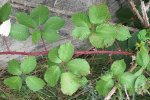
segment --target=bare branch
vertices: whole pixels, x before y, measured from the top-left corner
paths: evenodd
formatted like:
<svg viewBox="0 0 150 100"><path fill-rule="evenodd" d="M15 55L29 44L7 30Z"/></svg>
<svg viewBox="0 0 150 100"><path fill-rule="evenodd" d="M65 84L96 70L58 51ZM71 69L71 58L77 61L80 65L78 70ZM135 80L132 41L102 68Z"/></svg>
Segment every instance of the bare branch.
<svg viewBox="0 0 150 100"><path fill-rule="evenodd" d="M130 100L129 96L126 89L126 86L124 86L126 97L127 95L127 100Z"/></svg>
<svg viewBox="0 0 150 100"><path fill-rule="evenodd" d="M135 6L134 1L132 0L128 0L130 4L135 15L136 15L143 25L144 25L144 21L142 17L139 12Z"/></svg>
<svg viewBox="0 0 150 100"><path fill-rule="evenodd" d="M116 91L117 90L117 86L114 86L112 89L104 99L105 100L110 100L112 96Z"/></svg>
<svg viewBox="0 0 150 100"><path fill-rule="evenodd" d="M149 1L148 3L147 3L145 8L148 13L150 6L150 0Z"/></svg>
<svg viewBox="0 0 150 100"><path fill-rule="evenodd" d="M149 19L146 11L146 7L144 3L144 1L141 2L141 7L143 18L144 23L145 27L149 27Z"/></svg>

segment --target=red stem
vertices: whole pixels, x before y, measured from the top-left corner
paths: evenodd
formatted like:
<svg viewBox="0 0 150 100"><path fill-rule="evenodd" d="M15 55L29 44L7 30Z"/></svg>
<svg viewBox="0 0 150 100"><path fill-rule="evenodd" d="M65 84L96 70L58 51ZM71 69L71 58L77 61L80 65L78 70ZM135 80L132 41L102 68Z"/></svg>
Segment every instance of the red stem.
<svg viewBox="0 0 150 100"><path fill-rule="evenodd" d="M125 51L110 51L98 50L100 51L96 50L94 51L75 51L75 53L73 54L78 55L84 55L99 54L104 54L119 55L130 55L128 56L134 55L134 53ZM23 55L34 56L47 55L48 53L48 51L34 52L24 52L10 51L3 51L5 52L0 52L0 55L9 55L7 54L14 55Z"/></svg>

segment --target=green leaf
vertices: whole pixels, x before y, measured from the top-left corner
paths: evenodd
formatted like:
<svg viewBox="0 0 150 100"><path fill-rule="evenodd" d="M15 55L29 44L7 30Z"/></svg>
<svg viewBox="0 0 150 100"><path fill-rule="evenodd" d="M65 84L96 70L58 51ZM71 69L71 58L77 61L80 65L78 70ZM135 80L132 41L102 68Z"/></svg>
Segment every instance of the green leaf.
<svg viewBox="0 0 150 100"><path fill-rule="evenodd" d="M29 35L29 30L26 26L19 24L14 24L11 28L10 34L12 38L13 38L17 40L22 41L26 40L29 36L30 34Z"/></svg>
<svg viewBox="0 0 150 100"><path fill-rule="evenodd" d="M85 86L88 82L87 78L86 77L82 77L79 82L81 86Z"/></svg>
<svg viewBox="0 0 150 100"><path fill-rule="evenodd" d="M68 62L67 65L68 68L73 74L85 76L89 74L90 74L90 65L88 63L85 59L81 59L77 58L79 59L74 59Z"/></svg>
<svg viewBox="0 0 150 100"><path fill-rule="evenodd" d="M136 78L132 73L126 72L120 76L119 83L123 86L128 90L129 90L133 89L135 80Z"/></svg>
<svg viewBox="0 0 150 100"><path fill-rule="evenodd" d="M87 15L81 12L73 14L71 20L72 18L72 21L74 24L75 25L78 27L90 27L90 21Z"/></svg>
<svg viewBox="0 0 150 100"><path fill-rule="evenodd" d="M97 82L96 83L96 89L100 95L106 96L110 90L111 90L114 85L114 82L111 77L109 80L104 80L102 79Z"/></svg>
<svg viewBox="0 0 150 100"><path fill-rule="evenodd" d="M117 34L116 35L116 30L114 29L116 29L113 25L107 24L102 24L96 27L96 31L97 33L91 35L90 37L90 41L93 46L97 48L102 48L111 46L114 42Z"/></svg>
<svg viewBox="0 0 150 100"><path fill-rule="evenodd" d="M21 24L27 26L28 27L35 28L36 27L36 23L34 21L31 17L32 16L27 15L27 13L21 12L20 12L16 14L17 21Z"/></svg>
<svg viewBox="0 0 150 100"><path fill-rule="evenodd" d="M59 79L61 74L61 70L60 70L59 66L50 66L46 71L44 75L44 78L45 80L48 84L49 85L52 87L54 87L57 83Z"/></svg>
<svg viewBox="0 0 150 100"><path fill-rule="evenodd" d="M45 82L41 79L37 77L33 76L28 76L25 81L26 81L26 83L30 90L35 91L39 91L41 88L42 90L45 85Z"/></svg>
<svg viewBox="0 0 150 100"><path fill-rule="evenodd" d="M48 29L57 30L61 29L64 25L65 23L64 19L61 19L63 18L56 16L52 16L54 17L50 17L45 24L45 29L47 30Z"/></svg>
<svg viewBox="0 0 150 100"><path fill-rule="evenodd" d="M144 87L146 83L146 77L144 75L140 75L140 77L139 75L135 82L135 86L133 87L135 87L135 91L139 94L142 94L143 92Z"/></svg>
<svg viewBox="0 0 150 100"><path fill-rule="evenodd" d="M58 50L59 57L62 61L67 62L71 59L74 53L74 47L71 43L71 42L67 43L66 43L60 46L60 48Z"/></svg>
<svg viewBox="0 0 150 100"><path fill-rule="evenodd" d="M13 59L14 60L9 61L7 69L8 72L13 75L21 75L22 73L20 68L20 64L17 60Z"/></svg>
<svg viewBox="0 0 150 100"><path fill-rule="evenodd" d="M32 35L32 42L34 43L38 43L40 41L41 37L41 32L39 30L35 30Z"/></svg>
<svg viewBox="0 0 150 100"><path fill-rule="evenodd" d="M129 30L124 26L120 25L119 24L116 28L116 30L117 34L116 39L120 41L124 41L131 37Z"/></svg>
<svg viewBox="0 0 150 100"><path fill-rule="evenodd" d="M126 68L126 65L123 59L122 60L118 60L112 63L114 64L111 65L111 69L112 73L116 76L122 75L124 72Z"/></svg>
<svg viewBox="0 0 150 100"><path fill-rule="evenodd" d="M36 58L31 56L32 57L26 57L21 64L21 69L24 74L29 74L30 73L35 69L37 62L36 63Z"/></svg>
<svg viewBox="0 0 150 100"><path fill-rule="evenodd" d="M11 12L11 10L12 8L10 3L7 3L0 8L0 23L1 23L9 18L9 16Z"/></svg>
<svg viewBox="0 0 150 100"><path fill-rule="evenodd" d="M150 62L149 62L146 68L147 68L147 69L150 73Z"/></svg>
<svg viewBox="0 0 150 100"><path fill-rule="evenodd" d="M138 33L138 37L141 41L145 41L149 39L150 39L150 38L145 35L147 35L147 31L144 29L142 30Z"/></svg>
<svg viewBox="0 0 150 100"><path fill-rule="evenodd" d="M136 59L136 63L141 66L146 67L148 64L150 60L149 57L148 51L145 47L141 47L140 49L141 50L137 52Z"/></svg>
<svg viewBox="0 0 150 100"><path fill-rule="evenodd" d="M61 76L61 83L60 81L61 85L61 90L64 94L68 95L72 96L71 95L77 91L80 86L80 83L79 85L78 80L75 75L69 72L65 72L67 73L63 73Z"/></svg>
<svg viewBox="0 0 150 100"><path fill-rule="evenodd" d="M55 30L53 30L49 28L50 29L45 30L42 35L43 39L47 41L49 43L55 42L55 41L59 39L59 35L57 31Z"/></svg>
<svg viewBox="0 0 150 100"><path fill-rule="evenodd" d="M93 46L97 48L104 48L105 47L103 38L98 34L92 34L89 38L89 40L92 45Z"/></svg>
<svg viewBox="0 0 150 100"><path fill-rule="evenodd" d="M55 63L61 63L62 62L58 56L58 48L54 48L49 51L48 56L49 60Z"/></svg>
<svg viewBox="0 0 150 100"><path fill-rule="evenodd" d="M72 32L73 37L74 37L80 40L83 40L89 37L90 33L91 33L88 27L75 27Z"/></svg>
<svg viewBox="0 0 150 100"><path fill-rule="evenodd" d="M96 24L100 24L108 21L111 17L111 15L107 6L108 5L102 4L101 4L97 6L94 5L89 8L89 18L91 22L91 23Z"/></svg>
<svg viewBox="0 0 150 100"><path fill-rule="evenodd" d="M14 77L7 78L4 80L4 84L10 88L12 89L19 90L19 92L22 86L22 81L20 77L18 76L12 76Z"/></svg>
<svg viewBox="0 0 150 100"><path fill-rule="evenodd" d="M102 80L108 81L113 78L113 74L110 72L107 73L101 77L101 81Z"/></svg>
<svg viewBox="0 0 150 100"><path fill-rule="evenodd" d="M32 8L31 15L31 16L35 22L39 25L42 24L48 19L49 15L49 11L47 7L40 5L39 6L33 9Z"/></svg>

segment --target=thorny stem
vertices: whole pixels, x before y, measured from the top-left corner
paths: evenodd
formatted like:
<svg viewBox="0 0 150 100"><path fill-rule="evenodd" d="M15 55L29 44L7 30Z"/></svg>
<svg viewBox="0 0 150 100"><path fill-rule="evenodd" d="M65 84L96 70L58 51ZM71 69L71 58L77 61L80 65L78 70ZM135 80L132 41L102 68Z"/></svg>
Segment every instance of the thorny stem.
<svg viewBox="0 0 150 100"><path fill-rule="evenodd" d="M109 51L99 50L96 50L92 51L75 51L75 53L73 54L78 55L84 55L99 54L104 54L119 55L126 55L130 56L134 55L134 53L126 51ZM32 56L36 56L47 55L49 51L45 51L35 52L24 52L10 51L3 51L5 52L0 52L0 55L23 55Z"/></svg>

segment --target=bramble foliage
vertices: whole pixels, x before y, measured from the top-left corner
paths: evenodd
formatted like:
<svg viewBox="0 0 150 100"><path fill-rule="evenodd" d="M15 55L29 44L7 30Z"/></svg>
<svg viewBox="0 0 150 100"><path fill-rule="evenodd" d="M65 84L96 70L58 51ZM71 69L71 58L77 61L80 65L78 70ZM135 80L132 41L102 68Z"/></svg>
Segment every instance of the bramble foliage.
<svg viewBox="0 0 150 100"><path fill-rule="evenodd" d="M145 70L150 71L150 62L149 53L148 42L150 38L149 29L144 29L138 32L136 40L132 40L128 39L135 36L131 34L127 27L120 24L113 24L109 22L111 15L106 4L101 4L96 6L94 5L90 7L88 13L79 12L72 15L72 21L75 26L72 32L72 36L77 39L82 40L88 39L92 46L96 48L107 48L113 45L116 40L121 42L126 41L124 42L130 41L133 43L130 48L136 43L136 49L133 50L137 52L135 56L136 58L135 62L138 67L133 70L133 72L128 71L129 69L126 63L123 58L119 60L114 61L110 67L110 70L109 70L97 80L95 88L97 92L101 95L106 96L113 87L116 86L120 93L126 89L130 96L131 95L136 93L139 94L147 93L149 88L147 83L148 77L143 73ZM10 88L20 91L22 87L25 83L29 89L33 91L38 91L44 88L46 84L51 87L55 87L59 83L61 90L64 94L72 96L78 89L84 86L91 81L86 78L90 73L90 66L88 62L84 59L80 58L73 58L75 50L73 45L70 41L50 50L48 54L48 61L49 65L44 74L44 78L43 79L36 76L32 75L32 73L36 68L37 64L36 57L32 56L25 57L23 61L20 62L14 59L8 62L8 66L7 70L12 76L5 79L4 84ZM21 41L26 40L31 34L33 43L38 43L42 39L46 40L49 43L56 41L59 37L58 31L64 26L65 22L61 17L55 16L49 17L49 11L47 7L40 5L33 9L29 14L22 12L16 13L17 22L12 26L10 36L14 39ZM11 7L9 3L0 8L0 23L8 19L11 12ZM122 10L118 11L118 15L122 14ZM127 20L124 18L120 17L121 20ZM133 13L129 12L130 13L129 19L132 14ZM124 12L128 9L123 9Z"/></svg>

